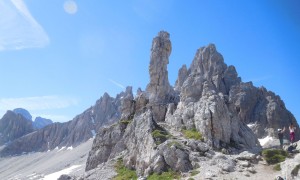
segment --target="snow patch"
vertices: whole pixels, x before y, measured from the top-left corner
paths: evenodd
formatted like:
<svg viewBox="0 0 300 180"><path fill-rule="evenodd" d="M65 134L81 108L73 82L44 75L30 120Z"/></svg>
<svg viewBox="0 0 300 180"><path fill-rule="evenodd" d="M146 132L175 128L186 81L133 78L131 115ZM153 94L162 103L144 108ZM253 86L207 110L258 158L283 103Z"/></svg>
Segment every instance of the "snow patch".
<svg viewBox="0 0 300 180"><path fill-rule="evenodd" d="M257 124L254 123L252 124L250 123L246 125L250 128L251 128Z"/></svg>
<svg viewBox="0 0 300 180"><path fill-rule="evenodd" d="M44 180L51 180L58 179L61 175L65 174L69 174L73 171L81 166L82 165L74 165L70 167L54 173L46 175L43 179Z"/></svg>
<svg viewBox="0 0 300 180"><path fill-rule="evenodd" d="M64 151L63 150L67 148L65 146L63 147L56 152Z"/></svg>
<svg viewBox="0 0 300 180"><path fill-rule="evenodd" d="M73 150L73 147L71 146L66 149L68 150Z"/></svg>
<svg viewBox="0 0 300 180"><path fill-rule="evenodd" d="M94 138L96 135L96 134L95 130L91 130L91 132Z"/></svg>
<svg viewBox="0 0 300 180"><path fill-rule="evenodd" d="M95 124L95 121L93 117L91 117L92 123Z"/></svg>
<svg viewBox="0 0 300 180"><path fill-rule="evenodd" d="M273 137L268 136L264 137L266 138L258 139L261 145L262 146L263 146L270 141L274 140L273 139Z"/></svg>

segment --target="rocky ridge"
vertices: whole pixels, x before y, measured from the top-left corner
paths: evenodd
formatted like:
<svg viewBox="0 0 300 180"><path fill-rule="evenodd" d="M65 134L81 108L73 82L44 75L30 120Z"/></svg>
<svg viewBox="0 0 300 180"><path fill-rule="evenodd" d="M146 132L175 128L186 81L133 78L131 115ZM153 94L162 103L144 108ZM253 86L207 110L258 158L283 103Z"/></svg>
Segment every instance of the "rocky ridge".
<svg viewBox="0 0 300 180"><path fill-rule="evenodd" d="M106 92L99 100L97 100L95 105L89 108L81 114L77 116L72 120L64 123L54 123L30 133L31 134L23 134L5 146L0 152L0 156L4 156L15 155L29 152L40 151L44 151L51 150L57 147L59 148L64 147L76 146L82 143L95 136L99 129L104 126L110 125L117 121L121 118L121 111L124 111L123 115L124 117L130 116L130 108L121 109L121 104L125 104L128 102L126 100L132 96L133 96L130 92L131 87L128 87L126 92L122 92L114 98L110 97ZM126 112L128 115L126 116Z"/></svg>
<svg viewBox="0 0 300 180"><path fill-rule="evenodd" d="M138 89L136 97L128 96L126 103L121 104L122 113L120 121L109 127L100 129L95 139L86 164L86 170L88 174L104 164L119 157L122 158L125 166L136 171L139 177L146 177L150 174L163 172L169 169L179 172L187 173L193 169L204 167L204 164L210 164L204 172L217 172L204 175L212 179L220 172L226 173L238 170L247 174L256 172L252 164L259 160L259 156L255 154L261 151L257 137L275 136L274 129L293 123L299 127L294 117L285 107L280 97L262 87L257 89L251 82L243 83L238 75L234 66L227 66L222 56L216 49L215 45L210 44L197 50L194 60L188 69L184 64L179 71L179 75L174 88L169 84L167 66L172 48L168 32L161 31L153 40L149 67L150 81L145 91ZM203 139L197 140L188 138L183 135L184 130L199 132ZM298 129L295 136L300 137ZM234 157L225 154L237 154Z"/></svg>
<svg viewBox="0 0 300 180"><path fill-rule="evenodd" d="M12 111L7 111L5 115L0 119L0 146L13 141L21 137L34 131L31 120L26 119L25 117Z"/></svg>
<svg viewBox="0 0 300 180"><path fill-rule="evenodd" d="M53 123L52 120L39 117L36 118L35 121L32 121L32 117L30 113L25 109L21 108L15 108L17 109L7 111L5 115L0 119L0 145L7 144L11 142L36 130L45 127L45 126Z"/></svg>

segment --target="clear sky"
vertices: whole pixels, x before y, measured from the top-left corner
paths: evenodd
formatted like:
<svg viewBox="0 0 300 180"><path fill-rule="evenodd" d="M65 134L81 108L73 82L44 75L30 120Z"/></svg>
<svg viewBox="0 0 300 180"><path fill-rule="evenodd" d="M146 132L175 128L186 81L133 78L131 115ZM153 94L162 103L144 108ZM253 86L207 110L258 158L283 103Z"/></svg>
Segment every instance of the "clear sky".
<svg viewBox="0 0 300 180"><path fill-rule="evenodd" d="M300 74L300 0L259 0L255 1L241 0L222 1L212 0L189 0L185 1L175 0L112 0L108 1L100 0L0 0L0 117L4 114L6 110L21 107L26 108L34 116L42 116L60 122L70 120L76 115L81 113L92 105L106 92L113 96L122 91L128 85L133 86L135 91L139 86L144 90L149 80L148 68L150 59L150 49L153 37L161 30L169 31L172 43L172 52L168 68L170 84L174 85L180 67L185 63L188 67L192 61L197 49L210 43L214 43L218 51L222 54L227 65L234 65L243 81L253 81L255 86L263 86L279 95L284 101L288 109L300 120L300 86L299 82Z"/></svg>

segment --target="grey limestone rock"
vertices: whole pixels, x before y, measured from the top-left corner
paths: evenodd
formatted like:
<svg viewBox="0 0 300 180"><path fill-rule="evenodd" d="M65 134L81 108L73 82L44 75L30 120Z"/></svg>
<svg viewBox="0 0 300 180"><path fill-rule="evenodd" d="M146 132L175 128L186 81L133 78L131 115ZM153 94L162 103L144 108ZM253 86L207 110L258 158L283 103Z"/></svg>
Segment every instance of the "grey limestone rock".
<svg viewBox="0 0 300 180"><path fill-rule="evenodd" d="M258 88L254 87L250 81L249 83L242 83L230 89L229 96L229 102L232 110L239 116L240 120L249 125L258 138L263 138L267 136L271 136L277 138L277 129L281 129L284 127L288 128L288 127L292 122L296 128L296 139L300 138L299 130L299 126L296 120L292 114L287 110L283 101L276 95L272 91L267 91L264 87ZM288 137L288 131L286 131L285 136Z"/></svg>
<svg viewBox="0 0 300 180"><path fill-rule="evenodd" d="M170 146L167 144L164 145L160 147L159 148L159 153L163 156L166 163L172 170L182 172L187 172L192 169L192 165L189 159L189 152L184 149L180 148L176 146Z"/></svg>
<svg viewBox="0 0 300 180"><path fill-rule="evenodd" d="M127 87L125 92L121 99L121 120L127 120L132 119L135 112L135 103L132 91L132 87Z"/></svg>
<svg viewBox="0 0 300 180"><path fill-rule="evenodd" d="M157 121L164 121L167 108L166 110L165 104L171 101L172 99L173 90L169 83L167 66L169 62L169 57L171 53L172 48L170 38L169 40L170 34L164 31L159 32L157 37L154 38L152 43L150 63L149 67L150 81L147 86L146 90L149 96L149 102L151 107L153 111L154 119Z"/></svg>
<svg viewBox="0 0 300 180"><path fill-rule="evenodd" d="M0 146L6 143L10 142L34 131L31 120L26 119L23 115L15 113L16 112L11 111L7 111L5 115L0 119Z"/></svg>
<svg viewBox="0 0 300 180"><path fill-rule="evenodd" d="M183 65L179 70L178 74L178 78L175 83L175 87L174 89L179 92L181 91L181 88L188 75L188 70L186 66L187 65Z"/></svg>
<svg viewBox="0 0 300 180"><path fill-rule="evenodd" d="M238 155L237 155L236 159L241 160L245 160L249 161L254 160L256 159L256 155L247 151L243 151L243 152Z"/></svg>
<svg viewBox="0 0 300 180"><path fill-rule="evenodd" d="M234 170L234 169L236 165L235 161L234 161L231 159L223 155L216 155L212 160L212 162L211 163L216 165L224 171L229 172L235 171Z"/></svg>
<svg viewBox="0 0 300 180"><path fill-rule="evenodd" d="M118 123L118 124L111 126L107 128L102 128L98 133L95 139L94 140L93 145L88 157L86 165L86 171L88 171L95 168L100 164L106 162L112 154L120 152L124 150L126 148L117 146L116 145L120 140L122 138L125 131L127 125L123 123Z"/></svg>
<svg viewBox="0 0 300 180"><path fill-rule="evenodd" d="M275 135L274 128L293 122L298 126L291 113L287 111L279 97L263 88L255 88L252 83L242 83L234 66L227 66L224 62L223 56L219 53L213 44L198 49L190 67L183 66L179 71L174 90L169 83L167 67L171 50L171 43L167 32L162 31L153 39L149 69L150 81L145 91L139 89L135 97L132 96L131 88L127 89L120 103L121 120L118 125L114 125L110 128L102 129L94 141L93 149L90 153L87 165L91 169L104 162L115 158L121 153L125 167L136 170L138 176L145 177L153 172L160 173L169 169L182 172L187 172L195 167L202 166L209 171L204 176L212 179L217 174L235 171L236 161L240 168L250 167L250 163L239 163L240 160L252 161L256 159L255 153L259 152L261 148L257 138L263 135ZM182 134L182 129L202 134L203 141L189 139ZM118 129L121 123L127 123L122 132ZM221 154L213 151L225 150L229 155ZM133 117L132 121L121 121L129 117ZM243 153L232 158L230 154L238 154ZM249 126L252 122L256 126ZM248 172L255 172L250 168Z"/></svg>

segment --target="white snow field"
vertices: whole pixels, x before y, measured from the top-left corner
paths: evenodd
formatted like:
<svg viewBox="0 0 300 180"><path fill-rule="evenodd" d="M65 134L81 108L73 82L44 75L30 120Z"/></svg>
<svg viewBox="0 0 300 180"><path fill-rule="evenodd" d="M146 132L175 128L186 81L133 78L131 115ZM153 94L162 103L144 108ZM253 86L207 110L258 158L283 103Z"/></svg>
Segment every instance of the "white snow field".
<svg viewBox="0 0 300 180"><path fill-rule="evenodd" d="M60 175L64 174L75 175L83 175L84 173L86 160L92 145L93 139L91 139L86 142L76 147L68 147L59 149L57 148L53 150L46 152L35 152L18 156L14 156L10 157L0 158L0 179L13 180L42 180L40 179L49 180L53 180L57 179Z"/></svg>

